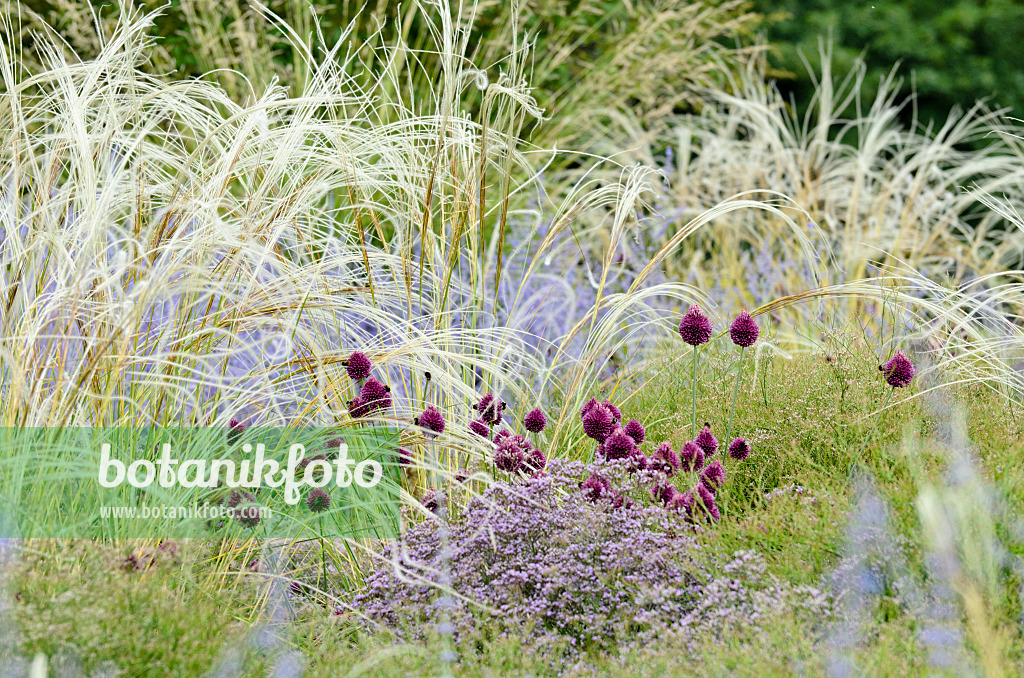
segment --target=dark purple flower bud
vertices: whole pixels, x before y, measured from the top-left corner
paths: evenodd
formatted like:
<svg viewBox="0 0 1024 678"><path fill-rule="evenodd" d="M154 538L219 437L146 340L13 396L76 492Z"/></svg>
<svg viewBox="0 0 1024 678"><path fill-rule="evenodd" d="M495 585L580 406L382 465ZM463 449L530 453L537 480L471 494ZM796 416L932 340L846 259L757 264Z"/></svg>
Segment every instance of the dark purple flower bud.
<svg viewBox="0 0 1024 678"><path fill-rule="evenodd" d="M481 415L481 419L489 425L494 425L500 423L502 419L505 403L496 398L493 394L488 393L481 399L476 408Z"/></svg>
<svg viewBox="0 0 1024 678"><path fill-rule="evenodd" d="M412 454L407 448L399 447L396 451L397 461L400 466L411 466L413 463L413 458Z"/></svg>
<svg viewBox="0 0 1024 678"><path fill-rule="evenodd" d="M913 365L901 349L891 359L879 367L883 373L888 384L894 388L900 388L908 386L916 373L915 369Z"/></svg>
<svg viewBox="0 0 1024 678"><path fill-rule="evenodd" d="M227 441L229 445L234 445L245 431L247 426L238 420L233 418L229 421L229 429L227 433Z"/></svg>
<svg viewBox="0 0 1024 678"><path fill-rule="evenodd" d="M705 460L714 455L719 445L717 438L710 432L710 424L706 423L704 428L693 441L703 450Z"/></svg>
<svg viewBox="0 0 1024 678"><path fill-rule="evenodd" d="M465 468L459 468L454 475L454 479L456 483L462 484L466 482L470 479L471 475L470 471Z"/></svg>
<svg viewBox="0 0 1024 678"><path fill-rule="evenodd" d="M747 441L741 437L737 437L729 444L728 451L730 457L737 460L743 460L748 458L751 452L751 449Z"/></svg>
<svg viewBox="0 0 1024 678"><path fill-rule="evenodd" d="M617 509L625 507L626 509L634 507L634 503L632 499L615 491L611 491L609 499L613 508Z"/></svg>
<svg viewBox="0 0 1024 678"><path fill-rule="evenodd" d="M748 312L745 309L733 322L730 327L730 337L735 345L745 348L750 346L755 343L759 335L759 327Z"/></svg>
<svg viewBox="0 0 1024 678"><path fill-rule="evenodd" d="M607 460L625 459L631 455L636 447L634 440L621 428L617 428L604 442L604 455Z"/></svg>
<svg viewBox="0 0 1024 678"><path fill-rule="evenodd" d="M324 445L326 452L327 459L335 459L338 457L341 445L345 444L344 438L340 437L336 437L328 440Z"/></svg>
<svg viewBox="0 0 1024 678"><path fill-rule="evenodd" d="M361 352L356 351L351 354L346 363L346 372L351 379L358 381L365 379L370 375L372 364L368 357Z"/></svg>
<svg viewBox="0 0 1024 678"><path fill-rule="evenodd" d="M606 401L604 404L610 411L615 422L617 423L621 422L622 416L621 410L610 401Z"/></svg>
<svg viewBox="0 0 1024 678"><path fill-rule="evenodd" d="M443 432L445 427L445 421L441 412L434 405L429 405L420 415L417 419L417 425L426 430L428 436L432 437Z"/></svg>
<svg viewBox="0 0 1024 678"><path fill-rule="evenodd" d="M308 457L304 457L299 461L298 466L299 469L304 469L308 467L311 462L316 461L326 461L327 458L325 454L319 454Z"/></svg>
<svg viewBox="0 0 1024 678"><path fill-rule="evenodd" d="M612 491L610 484L605 478L597 474L592 474L588 479L581 484L581 490L586 498L592 501L596 501Z"/></svg>
<svg viewBox="0 0 1024 678"><path fill-rule="evenodd" d="M476 435L486 439L489 438L490 432L490 427L483 421L478 419L470 422L469 426L469 430Z"/></svg>
<svg viewBox="0 0 1024 678"><path fill-rule="evenodd" d="M585 403L581 409L581 420L585 417L588 412L595 406L599 404L596 398L592 398L586 403Z"/></svg>
<svg viewBox="0 0 1024 678"><path fill-rule="evenodd" d="M652 456L651 462L651 466L663 472L670 477L674 475L680 469L680 458L668 442L662 442L658 447Z"/></svg>
<svg viewBox="0 0 1024 678"><path fill-rule="evenodd" d="M422 505L431 513L437 514L447 506L447 497L442 491L434 489L428 489L421 500Z"/></svg>
<svg viewBox="0 0 1024 678"><path fill-rule="evenodd" d="M710 519L716 521L720 520L720 513L715 503L715 497L704 485L699 483L694 489L694 499L695 497L694 507L695 511L701 511Z"/></svg>
<svg viewBox="0 0 1024 678"><path fill-rule="evenodd" d="M652 488L651 493L652 499L667 504L678 494L678 490L671 484L666 482Z"/></svg>
<svg viewBox="0 0 1024 678"><path fill-rule="evenodd" d="M248 492L243 490L234 490L229 496L225 504L226 508L233 509L242 504L249 502L255 502L255 496Z"/></svg>
<svg viewBox="0 0 1024 678"><path fill-rule="evenodd" d="M715 495L725 481L725 470L720 461L716 460L702 469L700 476L700 483Z"/></svg>
<svg viewBox="0 0 1024 678"><path fill-rule="evenodd" d="M529 412L523 419L523 423L526 430L535 433L541 432L545 427L547 422L544 414L540 408L538 407Z"/></svg>
<svg viewBox="0 0 1024 678"><path fill-rule="evenodd" d="M232 514L235 520L242 526L250 529L254 528L260 523L262 516L254 495L245 491L236 490L231 495L225 505L232 510Z"/></svg>
<svg viewBox="0 0 1024 678"><path fill-rule="evenodd" d="M583 427L587 436L599 442L603 442L613 433L615 426L614 419L611 411L606 405L598 404L591 408L583 419Z"/></svg>
<svg viewBox="0 0 1024 678"><path fill-rule="evenodd" d="M683 340L688 344L694 346L700 345L709 341L713 331L712 325L709 319L703 312L698 304L692 304L682 318L679 327L679 333Z"/></svg>
<svg viewBox="0 0 1024 678"><path fill-rule="evenodd" d="M331 502L330 497L327 492L320 488L315 488L308 493L306 500L306 504L309 510L314 513L318 513L323 512L329 509Z"/></svg>
<svg viewBox="0 0 1024 678"><path fill-rule="evenodd" d="M494 456L495 467L503 471L510 473L515 473L522 467L526 459L526 451L522 445L511 436L502 438L495 451Z"/></svg>
<svg viewBox="0 0 1024 678"><path fill-rule="evenodd" d="M643 444L645 437L645 428L635 419L631 419L624 427L625 433L631 437L637 445Z"/></svg>
<svg viewBox="0 0 1024 678"><path fill-rule="evenodd" d="M704 462L704 454L700 446L689 440L683 447L680 455L680 469L686 472L692 472L697 470L703 466Z"/></svg>

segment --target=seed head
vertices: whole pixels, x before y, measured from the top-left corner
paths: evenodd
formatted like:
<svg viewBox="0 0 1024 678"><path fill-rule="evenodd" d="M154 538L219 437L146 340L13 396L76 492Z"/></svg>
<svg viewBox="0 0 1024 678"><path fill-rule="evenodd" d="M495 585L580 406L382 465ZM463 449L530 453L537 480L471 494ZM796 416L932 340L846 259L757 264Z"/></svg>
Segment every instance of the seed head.
<svg viewBox="0 0 1024 678"><path fill-rule="evenodd" d="M645 437L645 428L635 419L631 419L623 428L625 433L631 437L637 445L643 444Z"/></svg>
<svg viewBox="0 0 1024 678"><path fill-rule="evenodd" d="M540 408L538 407L528 413L523 419L523 423L526 430L535 433L542 431L545 427L547 422L544 414Z"/></svg>
<svg viewBox="0 0 1024 678"><path fill-rule="evenodd" d="M309 510L314 513L318 513L323 512L329 509L331 502L329 494L321 488L313 488L308 494L306 500L306 504Z"/></svg>
<svg viewBox="0 0 1024 678"><path fill-rule="evenodd" d="M730 457L737 460L743 460L749 457L751 450L748 442L743 437L737 437L729 444L728 451Z"/></svg>
<svg viewBox="0 0 1024 678"><path fill-rule="evenodd" d="M346 366L346 371L349 377L357 382L367 378L370 374L372 368L372 364L368 357L362 352L354 351L348 359Z"/></svg>
<svg viewBox="0 0 1024 678"><path fill-rule="evenodd" d="M759 327L748 312L745 309L740 315L736 317L730 327L730 337L735 345L745 348L750 346L755 343L759 335Z"/></svg>
<svg viewBox="0 0 1024 678"><path fill-rule="evenodd" d="M893 357L879 368L883 373L888 384L894 388L901 388L909 385L914 376L916 371L913 365L901 349Z"/></svg>
<svg viewBox="0 0 1024 678"><path fill-rule="evenodd" d="M684 342L692 346L700 345L709 341L713 331L712 325L710 321L698 304L692 304L682 318L679 327L679 332Z"/></svg>

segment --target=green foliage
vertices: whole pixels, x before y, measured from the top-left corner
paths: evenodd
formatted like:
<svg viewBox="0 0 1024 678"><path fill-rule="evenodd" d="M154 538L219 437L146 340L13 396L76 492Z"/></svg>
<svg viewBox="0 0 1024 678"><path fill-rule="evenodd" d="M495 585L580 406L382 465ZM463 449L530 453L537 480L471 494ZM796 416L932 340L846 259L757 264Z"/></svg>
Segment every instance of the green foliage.
<svg viewBox="0 0 1024 678"><path fill-rule="evenodd" d="M943 121L953 105L967 106L979 98L991 97L996 105L1012 107L1019 118L1024 110L1024 52L1019 48L1024 38L1024 6L1014 0L959 0L937 3L926 0L903 0L895 3L872 0L755 0L755 7L769 17L767 35L775 47L773 60L777 67L797 76L791 87L798 102L808 102L815 88L798 54L800 50L815 68L819 68L818 39L832 33L838 70L847 70L863 50L868 67L867 85L874 86L900 62L902 74L911 78L919 97L921 119Z"/></svg>

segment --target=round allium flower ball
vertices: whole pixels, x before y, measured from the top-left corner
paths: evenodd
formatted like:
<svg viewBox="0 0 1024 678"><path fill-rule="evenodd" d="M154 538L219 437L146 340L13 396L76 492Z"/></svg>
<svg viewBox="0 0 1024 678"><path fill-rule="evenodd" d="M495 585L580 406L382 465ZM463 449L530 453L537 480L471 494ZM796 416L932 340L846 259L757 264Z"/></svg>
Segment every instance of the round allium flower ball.
<svg viewBox="0 0 1024 678"><path fill-rule="evenodd" d="M635 419L631 419L623 428L624 432L631 437L637 445L643 444L645 437L645 428Z"/></svg>
<svg viewBox="0 0 1024 678"><path fill-rule="evenodd" d="M692 304L682 318L679 327L679 331L680 335L685 342L690 345L695 346L703 344L709 341L713 331L712 325L709 319L704 313L698 304Z"/></svg>
<svg viewBox="0 0 1024 678"><path fill-rule="evenodd" d="M725 480L725 470L720 461L715 461L703 468L700 474L700 480L701 484L714 494L720 489Z"/></svg>
<svg viewBox="0 0 1024 678"><path fill-rule="evenodd" d="M541 450L532 447L525 455L523 465L526 470L531 473L538 473L544 469L547 463L547 458Z"/></svg>
<svg viewBox="0 0 1024 678"><path fill-rule="evenodd" d="M636 446L634 441L622 428L617 428L612 434L608 436L604 442L604 453L607 460L625 459L632 454Z"/></svg>
<svg viewBox="0 0 1024 678"><path fill-rule="evenodd" d="M715 503L715 497L704 485L699 483L695 488L695 496L694 509L703 511L711 520L718 521L720 518L720 513Z"/></svg>
<svg viewBox="0 0 1024 678"><path fill-rule="evenodd" d="M467 482L471 477L471 473L469 469L463 468L459 468L454 475L454 479L456 483L463 484Z"/></svg>
<svg viewBox="0 0 1024 678"><path fill-rule="evenodd" d="M469 430L476 435L486 439L490 434L490 430L488 425L483 421L478 419L470 422L469 426Z"/></svg>
<svg viewBox="0 0 1024 678"><path fill-rule="evenodd" d="M356 396L353 400L349 401L348 406L349 412L352 417L357 418L363 417L370 412L371 406L363 400L360 396Z"/></svg>
<svg viewBox="0 0 1024 678"><path fill-rule="evenodd" d="M337 459L339 455L341 445L345 444L345 440L341 437L336 437L328 440L324 445L326 452L326 457L332 460Z"/></svg>
<svg viewBox="0 0 1024 678"><path fill-rule="evenodd" d="M615 423L613 415L610 409L605 404L597 404L587 412L583 419L583 428L587 436L599 442L603 442L612 434L615 429Z"/></svg>
<svg viewBox="0 0 1024 678"><path fill-rule="evenodd" d="M687 516L691 515L693 510L694 498L692 491L688 491L681 493L677 492L667 501L667 508L670 510L675 510L680 512Z"/></svg>
<svg viewBox="0 0 1024 678"><path fill-rule="evenodd" d="M587 402L582 406L580 415L582 420L592 408L600 403L593 397Z"/></svg>
<svg viewBox="0 0 1024 678"><path fill-rule="evenodd" d="M235 444L247 428L248 427L237 419L232 418L229 423L229 429L227 433L227 440L229 445Z"/></svg>
<svg viewBox="0 0 1024 678"><path fill-rule="evenodd" d="M395 450L399 466L411 466L414 460L412 454L407 448L400 447Z"/></svg>
<svg viewBox="0 0 1024 678"><path fill-rule="evenodd" d="M901 349L891 359L879 367L883 373L888 384L894 388L901 388L909 385L915 374L915 369L913 365Z"/></svg>
<svg viewBox="0 0 1024 678"><path fill-rule="evenodd" d="M660 470L670 477L674 475L680 469L680 460L679 456L667 441L661 443L653 454L651 461L651 466Z"/></svg>
<svg viewBox="0 0 1024 678"><path fill-rule="evenodd" d="M743 460L748 458L751 452L750 444L743 437L737 437L729 444L728 451L730 457L737 460Z"/></svg>
<svg viewBox="0 0 1024 678"><path fill-rule="evenodd" d="M719 445L717 438L711 433L709 424L705 423L705 426L693 441L703 450L705 460L714 455Z"/></svg>
<svg viewBox="0 0 1024 678"><path fill-rule="evenodd" d="M512 437L504 437L498 445L494 455L494 462L497 469L510 473L513 473L519 470L522 466L526 459L526 450Z"/></svg>
<svg viewBox="0 0 1024 678"><path fill-rule="evenodd" d="M738 346L745 348L754 344L759 336L759 327L753 319L748 311L744 310L735 319L731 325L729 330L732 341Z"/></svg>
<svg viewBox="0 0 1024 678"><path fill-rule="evenodd" d="M361 352L355 350L347 360L346 371L349 377L357 382L367 378L370 374L372 366L371 362L367 356Z"/></svg>
<svg viewBox="0 0 1024 678"><path fill-rule="evenodd" d="M606 494L611 492L611 487L609 482L604 478L597 474L592 474L587 480L582 483L580 487L583 494L586 498L592 501L596 501Z"/></svg>
<svg viewBox="0 0 1024 678"><path fill-rule="evenodd" d="M685 472L692 472L702 467L704 463L705 456L701 447L692 441L687 441L683 447L680 454L680 468Z"/></svg>
<svg viewBox="0 0 1024 678"><path fill-rule="evenodd" d="M671 484L666 482L655 486L652 488L651 493L652 499L667 504L678 494L678 490Z"/></svg>
<svg viewBox="0 0 1024 678"><path fill-rule="evenodd" d="M445 421L441 412L434 405L429 405L420 415L416 420L416 424L430 432L427 434L432 436L442 433L445 427Z"/></svg>
<svg viewBox="0 0 1024 678"><path fill-rule="evenodd" d="M247 502L255 502L255 496L247 491L241 490L234 490L229 496L225 504L228 509L233 509Z"/></svg>
<svg viewBox="0 0 1024 678"><path fill-rule="evenodd" d="M540 408L538 407L529 412L523 419L523 423L526 430L535 433L541 432L545 427L547 422L544 414Z"/></svg>
<svg viewBox="0 0 1024 678"><path fill-rule="evenodd" d="M629 463L627 470L632 473L645 470L651 467L651 460L637 448L634 449L629 458Z"/></svg>
<svg viewBox="0 0 1024 678"><path fill-rule="evenodd" d="M501 429L495 433L492 441L496 444L502 440L512 435L508 429Z"/></svg>
<svg viewBox="0 0 1024 678"><path fill-rule="evenodd" d="M308 493L306 500L306 504L309 510L314 513L318 513L323 512L329 509L331 502L329 494L321 488L315 488Z"/></svg>
<svg viewBox="0 0 1024 678"><path fill-rule="evenodd" d="M447 506L447 497L442 491L434 489L428 489L421 500L422 505L429 511L436 514Z"/></svg>
<svg viewBox="0 0 1024 678"><path fill-rule="evenodd" d="M495 397L492 393L488 393L481 399L476 408L481 415L481 419L486 423L490 425L494 425L500 423L502 419L505 407L505 403Z"/></svg>
<svg viewBox="0 0 1024 678"><path fill-rule="evenodd" d="M372 377L369 377L361 388L359 396L363 402L367 403L374 407L378 401L388 398L389 390L383 383Z"/></svg>

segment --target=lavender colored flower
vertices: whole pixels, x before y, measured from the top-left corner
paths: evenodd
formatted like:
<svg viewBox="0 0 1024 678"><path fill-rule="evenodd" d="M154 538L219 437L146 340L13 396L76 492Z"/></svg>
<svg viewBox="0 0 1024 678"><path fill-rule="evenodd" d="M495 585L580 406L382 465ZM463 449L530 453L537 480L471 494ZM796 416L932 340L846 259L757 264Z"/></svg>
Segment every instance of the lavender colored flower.
<svg viewBox="0 0 1024 678"><path fill-rule="evenodd" d="M714 455L719 445L717 438L711 433L710 424L705 423L705 426L693 441L703 450L705 460Z"/></svg>
<svg viewBox="0 0 1024 678"><path fill-rule="evenodd" d="M692 304L682 318L679 327L679 332L684 342L692 346L697 346L706 343L711 337L713 330L711 323L698 304Z"/></svg>
<svg viewBox="0 0 1024 678"><path fill-rule="evenodd" d="M909 385L914 376L916 371L913 365L901 349L891 359L878 367L883 373L888 384L894 388L901 388Z"/></svg>
<svg viewBox="0 0 1024 678"><path fill-rule="evenodd" d="M420 415L416 420L415 424L428 431L427 435L431 436L439 434L443 432L445 428L445 421L441 412L434 405L429 405Z"/></svg>
<svg viewBox="0 0 1024 678"><path fill-rule="evenodd" d="M307 507L311 512L316 513L327 511L330 507L331 502L329 494L321 488L313 488L308 494L306 498L306 503Z"/></svg>
<svg viewBox="0 0 1024 678"><path fill-rule="evenodd" d="M725 481L725 470L720 461L716 460L702 469L700 473L700 483L715 495Z"/></svg>
<svg viewBox="0 0 1024 678"><path fill-rule="evenodd" d="M604 455L607 460L624 459L630 456L636 447L634 440L621 428L617 428L604 442Z"/></svg>
<svg viewBox="0 0 1024 678"><path fill-rule="evenodd" d="M701 511L710 519L716 521L720 520L720 513L715 503L715 499L714 494L707 489L701 482L694 489L695 493L694 496L696 500L694 504L695 511Z"/></svg>
<svg viewBox="0 0 1024 678"><path fill-rule="evenodd" d="M645 428L635 419L631 419L623 428L624 432L631 437L637 445L643 444L645 437Z"/></svg>
<svg viewBox="0 0 1024 678"><path fill-rule="evenodd" d="M502 419L505 407L505 403L497 398L491 393L485 394L476 406L476 408L481 415L481 419L489 425L494 425L500 423Z"/></svg>
<svg viewBox="0 0 1024 678"><path fill-rule="evenodd" d="M370 375L372 364L368 357L361 352L355 350L348 359L346 365L346 372L351 379L358 381L365 379Z"/></svg>
<svg viewBox="0 0 1024 678"><path fill-rule="evenodd" d="M431 513L437 514L447 506L447 497L442 491L435 489L428 489L421 500L421 504Z"/></svg>
<svg viewBox="0 0 1024 678"><path fill-rule="evenodd" d="M613 415L610 409L604 404L597 404L589 410L583 418L583 428L587 436L602 444L613 432L615 428L615 424Z"/></svg>
<svg viewBox="0 0 1024 678"><path fill-rule="evenodd" d="M733 322L730 327L730 336L734 344L743 348L749 347L755 343L759 335L759 327L753 319L748 311L744 310L740 314Z"/></svg>
<svg viewBox="0 0 1024 678"><path fill-rule="evenodd" d="M680 458L680 469L685 472L692 472L697 470L703 466L705 457L702 448L692 441L688 441L684 445L679 456Z"/></svg>
<svg viewBox="0 0 1024 678"><path fill-rule="evenodd" d="M670 477L676 474L680 467L680 460L679 456L667 441L661 443L651 457L651 466L661 471Z"/></svg>
<svg viewBox="0 0 1024 678"><path fill-rule="evenodd" d="M596 501L612 491L610 483L603 477L597 474L593 474L580 484L580 488L586 498L592 501Z"/></svg>
<svg viewBox="0 0 1024 678"><path fill-rule="evenodd" d="M523 423L526 430L535 433L541 432L545 428L547 421L545 416L541 409L538 407L529 412L523 419Z"/></svg>
<svg viewBox="0 0 1024 678"><path fill-rule="evenodd" d="M513 436L509 436L502 439L498 444L494 454L494 462L497 469L510 473L514 473L520 469L526 460L526 455L527 451Z"/></svg>
<svg viewBox="0 0 1024 678"><path fill-rule="evenodd" d="M730 457L737 460L743 460L748 458L751 452L750 446L746 439L741 437L737 437L729 444L728 451Z"/></svg>
<svg viewBox="0 0 1024 678"><path fill-rule="evenodd" d="M469 430L476 435L486 439L489 438L490 432L490 427L483 421L478 419L470 422L469 426Z"/></svg>

